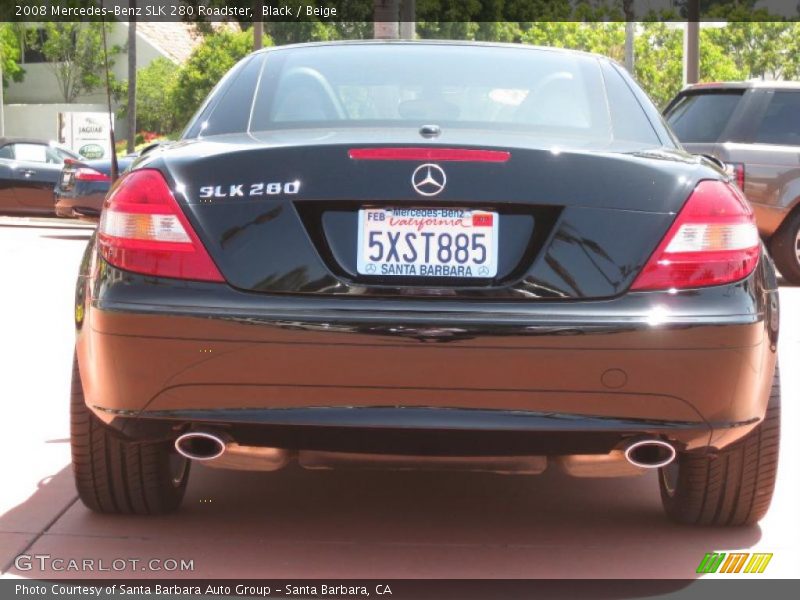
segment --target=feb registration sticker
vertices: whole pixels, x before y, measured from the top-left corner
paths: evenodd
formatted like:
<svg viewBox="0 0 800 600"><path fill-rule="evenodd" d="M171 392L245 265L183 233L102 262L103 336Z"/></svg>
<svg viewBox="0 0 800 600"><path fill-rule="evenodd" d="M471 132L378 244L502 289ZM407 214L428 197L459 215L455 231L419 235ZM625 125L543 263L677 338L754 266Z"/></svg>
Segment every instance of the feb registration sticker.
<svg viewBox="0 0 800 600"><path fill-rule="evenodd" d="M372 208L359 210L357 270L359 274L373 276L480 278L493 278L497 273L498 213L488 211L451 208Z"/></svg>

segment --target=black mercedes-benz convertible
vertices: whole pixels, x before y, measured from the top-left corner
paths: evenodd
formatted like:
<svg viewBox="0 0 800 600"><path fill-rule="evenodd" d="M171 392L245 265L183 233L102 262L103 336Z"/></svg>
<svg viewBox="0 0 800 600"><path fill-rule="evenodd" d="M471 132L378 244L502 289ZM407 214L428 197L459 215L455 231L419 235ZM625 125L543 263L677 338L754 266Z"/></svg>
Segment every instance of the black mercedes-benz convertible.
<svg viewBox="0 0 800 600"><path fill-rule="evenodd" d="M179 506L193 461L216 467L270 471L294 462L308 468L466 469L526 475L559 468L575 476L635 476L657 468L665 511L683 523L737 525L756 522L768 509L776 474L780 401L776 358L778 303L776 279L745 196L714 161L684 152L651 102L622 67L602 56L546 48L449 42L357 42L278 47L250 54L220 81L176 143L139 158L106 196L99 227L85 254L75 296L77 336L72 405L73 462L80 498L94 511L158 514Z"/></svg>

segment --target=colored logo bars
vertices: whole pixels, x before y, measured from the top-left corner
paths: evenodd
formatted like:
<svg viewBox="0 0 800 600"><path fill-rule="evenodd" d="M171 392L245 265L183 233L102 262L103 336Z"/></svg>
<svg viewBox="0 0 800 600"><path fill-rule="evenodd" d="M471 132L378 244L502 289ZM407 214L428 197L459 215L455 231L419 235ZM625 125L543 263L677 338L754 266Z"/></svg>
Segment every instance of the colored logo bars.
<svg viewBox="0 0 800 600"><path fill-rule="evenodd" d="M772 553L715 553L706 553L704 557L697 568L696 572L705 574L714 573L763 573L771 559L773 555Z"/></svg>

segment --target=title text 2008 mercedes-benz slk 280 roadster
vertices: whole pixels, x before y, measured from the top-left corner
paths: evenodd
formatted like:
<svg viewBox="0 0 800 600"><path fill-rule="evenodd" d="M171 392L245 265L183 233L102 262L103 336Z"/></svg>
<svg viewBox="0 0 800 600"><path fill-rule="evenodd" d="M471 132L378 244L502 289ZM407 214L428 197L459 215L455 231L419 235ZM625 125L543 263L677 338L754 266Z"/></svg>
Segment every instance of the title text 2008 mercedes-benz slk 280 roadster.
<svg viewBox="0 0 800 600"><path fill-rule="evenodd" d="M780 402L776 360L778 301L774 269L760 242L750 207L739 190L715 164L683 152L651 102L620 66L605 58L583 53L516 46L439 43L365 43L286 46L255 53L240 61L210 94L177 143L142 156L108 193L97 232L84 257L76 295L77 340L72 403L72 458L80 497L89 508L108 513L158 513L177 508L182 498L192 460L222 468L274 470L294 461L305 467L459 469L534 474L557 468L576 476L628 476L657 469L666 514L684 523L734 525L756 522L768 509L776 475Z"/></svg>

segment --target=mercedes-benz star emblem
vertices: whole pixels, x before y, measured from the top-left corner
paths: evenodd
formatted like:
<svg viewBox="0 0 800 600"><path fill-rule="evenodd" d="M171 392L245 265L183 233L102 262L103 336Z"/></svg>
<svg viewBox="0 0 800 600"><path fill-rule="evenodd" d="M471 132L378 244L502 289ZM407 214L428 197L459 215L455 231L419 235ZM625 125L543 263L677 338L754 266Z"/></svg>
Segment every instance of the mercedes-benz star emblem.
<svg viewBox="0 0 800 600"><path fill-rule="evenodd" d="M416 168L413 173L411 179L414 189L420 194L424 196L433 196L438 194L444 189L446 182L446 175L442 168L436 164L430 163L426 163Z"/></svg>

